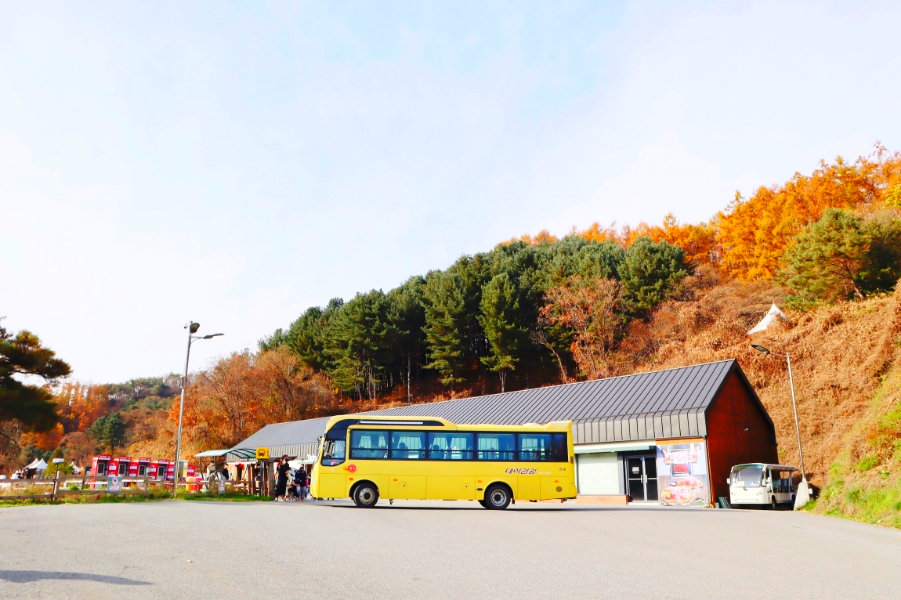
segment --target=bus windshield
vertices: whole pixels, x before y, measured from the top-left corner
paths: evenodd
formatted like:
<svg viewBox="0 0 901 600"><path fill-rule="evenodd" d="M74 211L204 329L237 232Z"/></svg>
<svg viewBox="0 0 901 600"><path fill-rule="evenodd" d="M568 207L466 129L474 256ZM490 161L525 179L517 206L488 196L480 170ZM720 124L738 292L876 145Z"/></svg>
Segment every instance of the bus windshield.
<svg viewBox="0 0 901 600"><path fill-rule="evenodd" d="M762 465L741 465L734 467L732 474L732 485L740 485L744 487L759 487L762 485L763 469Z"/></svg>
<svg viewBox="0 0 901 600"><path fill-rule="evenodd" d="M321 463L324 466L335 466L344 462L346 449L346 443L344 439L332 440L327 440L324 441L324 445Z"/></svg>

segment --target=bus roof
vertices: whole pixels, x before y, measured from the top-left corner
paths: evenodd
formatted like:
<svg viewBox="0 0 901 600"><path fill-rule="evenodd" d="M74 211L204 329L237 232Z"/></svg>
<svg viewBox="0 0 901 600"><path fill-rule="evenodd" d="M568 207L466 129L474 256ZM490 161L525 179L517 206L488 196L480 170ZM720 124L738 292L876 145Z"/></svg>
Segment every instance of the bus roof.
<svg viewBox="0 0 901 600"><path fill-rule="evenodd" d="M383 426L438 427L461 428L467 429L472 428L489 431L516 431L531 428L537 428L542 429L560 427L571 427L571 421L555 421L545 424L507 425L463 424L455 423L443 418L427 416L371 416L359 415L344 415L332 417L326 424L325 431L328 431L343 421L349 421L344 427L357 425L366 426Z"/></svg>

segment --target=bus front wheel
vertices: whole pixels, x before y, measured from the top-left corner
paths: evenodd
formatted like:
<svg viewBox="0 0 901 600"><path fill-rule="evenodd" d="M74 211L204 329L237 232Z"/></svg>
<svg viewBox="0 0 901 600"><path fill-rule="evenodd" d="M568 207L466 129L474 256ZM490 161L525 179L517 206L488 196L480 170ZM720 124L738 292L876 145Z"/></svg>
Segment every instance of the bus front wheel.
<svg viewBox="0 0 901 600"><path fill-rule="evenodd" d="M507 508L511 501L511 492L507 486L500 484L494 484L488 488L485 494L484 504L487 509L498 510L502 510Z"/></svg>
<svg viewBox="0 0 901 600"><path fill-rule="evenodd" d="M374 507L378 501L379 497L378 489L373 483L365 482L358 485L354 492L353 500L357 507L366 508Z"/></svg>

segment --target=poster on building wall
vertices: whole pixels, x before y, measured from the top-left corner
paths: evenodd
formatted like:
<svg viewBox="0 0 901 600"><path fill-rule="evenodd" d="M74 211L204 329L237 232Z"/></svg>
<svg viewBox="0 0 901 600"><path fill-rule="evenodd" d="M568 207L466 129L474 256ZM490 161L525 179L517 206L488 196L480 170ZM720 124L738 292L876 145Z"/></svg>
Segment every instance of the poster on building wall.
<svg viewBox="0 0 901 600"><path fill-rule="evenodd" d="M657 467L659 498L661 504L671 506L705 506L710 503L709 480L707 468L706 445L703 441L689 443L657 443Z"/></svg>

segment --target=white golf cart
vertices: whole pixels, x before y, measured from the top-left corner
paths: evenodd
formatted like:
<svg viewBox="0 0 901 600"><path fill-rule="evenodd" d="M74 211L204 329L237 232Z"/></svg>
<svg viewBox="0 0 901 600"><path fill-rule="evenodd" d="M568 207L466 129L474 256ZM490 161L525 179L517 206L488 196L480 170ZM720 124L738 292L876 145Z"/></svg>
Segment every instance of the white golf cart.
<svg viewBox="0 0 901 600"><path fill-rule="evenodd" d="M734 465L727 480L730 490L730 504L735 507L750 506L768 506L774 510L785 506L790 509L794 506L795 496L801 477L800 472L795 468L790 466L760 463Z"/></svg>

